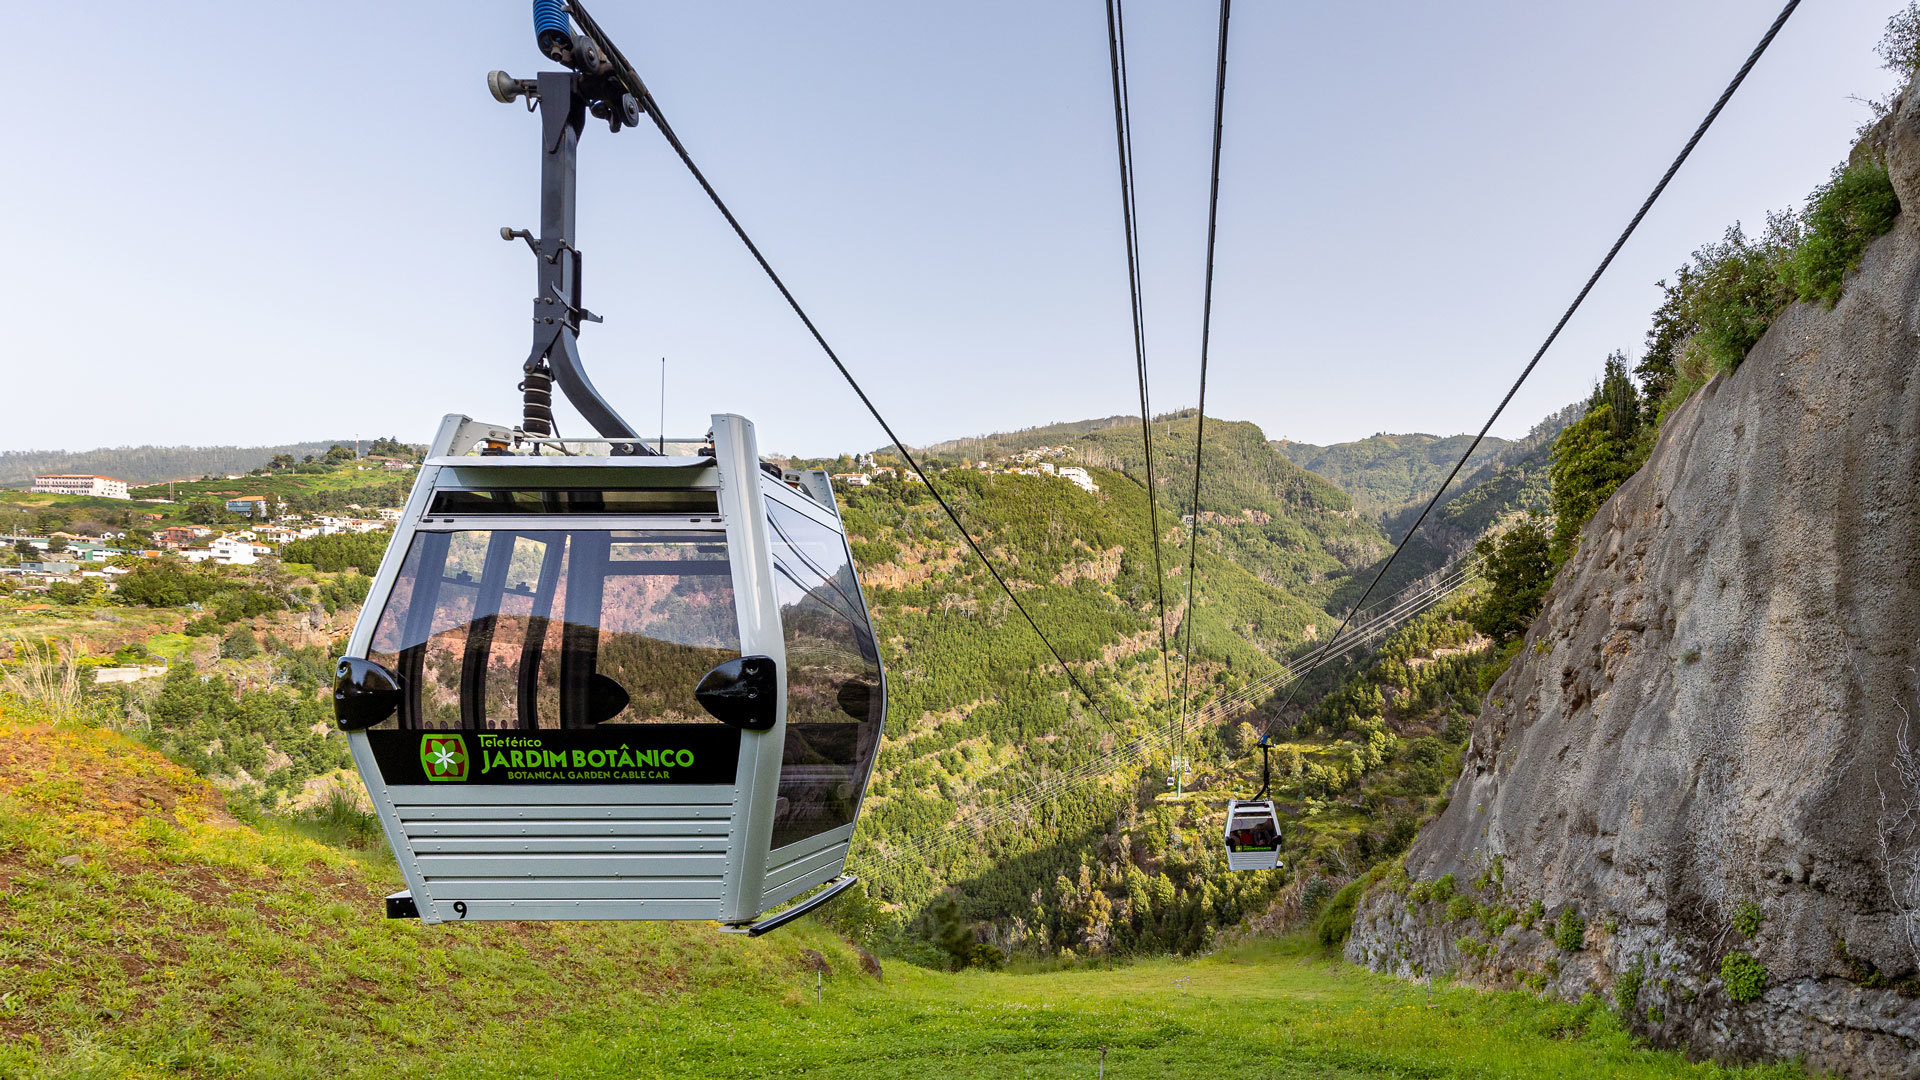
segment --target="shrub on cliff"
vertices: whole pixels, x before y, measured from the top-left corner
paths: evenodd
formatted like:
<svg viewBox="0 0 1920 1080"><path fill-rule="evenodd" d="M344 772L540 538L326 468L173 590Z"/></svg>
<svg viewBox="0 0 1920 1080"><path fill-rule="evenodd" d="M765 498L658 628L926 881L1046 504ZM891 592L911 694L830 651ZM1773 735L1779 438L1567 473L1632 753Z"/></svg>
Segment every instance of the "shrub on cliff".
<svg viewBox="0 0 1920 1080"><path fill-rule="evenodd" d="M1844 275L1857 267L1870 241L1889 230L1901 207L1885 166L1868 162L1836 171L1831 180L1813 193L1803 218L1801 239L1782 265L1784 280L1798 298L1832 307L1840 298Z"/></svg>
<svg viewBox="0 0 1920 1080"><path fill-rule="evenodd" d="M1573 952L1580 951L1584 946L1586 926L1585 920L1579 917L1573 908L1569 906L1563 910L1554 930L1553 937L1555 943L1562 951Z"/></svg>
<svg viewBox="0 0 1920 1080"><path fill-rule="evenodd" d="M1731 952L1724 957L1720 971L1721 979L1729 997L1737 1003L1747 1003L1758 999L1764 990L1767 974L1763 965L1748 952Z"/></svg>
<svg viewBox="0 0 1920 1080"><path fill-rule="evenodd" d="M1901 207L1885 167L1869 160L1836 169L1831 179L1811 194L1803 211L1770 215L1765 235L1749 238L1737 223L1718 242L1705 245L1668 281L1659 282L1665 296L1648 333L1646 353L1635 369L1649 402L1656 402L1662 416L1715 373L1735 370L1782 310L1796 299L1832 306L1841 296L1845 274L1857 267L1868 243L1890 229Z"/></svg>

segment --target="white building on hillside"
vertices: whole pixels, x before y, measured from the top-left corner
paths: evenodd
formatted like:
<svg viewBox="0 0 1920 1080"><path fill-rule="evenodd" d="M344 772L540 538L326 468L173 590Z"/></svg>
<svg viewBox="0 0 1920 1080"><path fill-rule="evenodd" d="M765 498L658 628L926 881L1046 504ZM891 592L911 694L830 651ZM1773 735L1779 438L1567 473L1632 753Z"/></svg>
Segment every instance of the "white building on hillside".
<svg viewBox="0 0 1920 1080"><path fill-rule="evenodd" d="M1071 466L1063 466L1058 468L1057 475L1070 481L1089 493L1097 493L1099 488L1085 468Z"/></svg>
<svg viewBox="0 0 1920 1080"><path fill-rule="evenodd" d="M272 548L237 536L222 536L214 539L206 549L186 549L179 553L191 564L210 560L220 565L253 565L260 555L271 554Z"/></svg>
<svg viewBox="0 0 1920 1080"><path fill-rule="evenodd" d="M125 500L130 498L127 484L119 479L105 476L74 474L49 474L37 476L31 490L37 492L100 497Z"/></svg>

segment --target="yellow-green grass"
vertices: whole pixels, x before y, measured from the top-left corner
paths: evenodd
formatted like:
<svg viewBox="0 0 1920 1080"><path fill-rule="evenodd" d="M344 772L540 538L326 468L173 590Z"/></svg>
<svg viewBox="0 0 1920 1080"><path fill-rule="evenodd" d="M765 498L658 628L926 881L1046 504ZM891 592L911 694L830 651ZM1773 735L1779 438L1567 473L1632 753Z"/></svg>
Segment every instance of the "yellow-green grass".
<svg viewBox="0 0 1920 1080"><path fill-rule="evenodd" d="M67 606L49 603L44 597L32 598L19 597L0 600L0 640L53 638L58 640L81 639L92 645L113 641L146 640L149 636L176 629L185 620L181 612L131 607L90 606Z"/></svg>
<svg viewBox="0 0 1920 1080"><path fill-rule="evenodd" d="M1425 989L1361 972L1299 941L1255 942L1197 961L1166 960L1037 974L937 973L889 962L883 981L867 975L856 951L810 920L757 940L721 934L706 924L502 924L431 927L381 918L380 895L398 886L390 859L317 842L314 829L269 821L255 827L230 819L214 789L130 739L84 725L31 723L0 713L0 1077L777 1077L1093 1076L1105 1045L1109 1077L1625 1077L1798 1075L1790 1069L1730 1073L1636 1046L1597 1002L1575 1005L1453 988ZM816 985L815 959L831 969Z"/></svg>

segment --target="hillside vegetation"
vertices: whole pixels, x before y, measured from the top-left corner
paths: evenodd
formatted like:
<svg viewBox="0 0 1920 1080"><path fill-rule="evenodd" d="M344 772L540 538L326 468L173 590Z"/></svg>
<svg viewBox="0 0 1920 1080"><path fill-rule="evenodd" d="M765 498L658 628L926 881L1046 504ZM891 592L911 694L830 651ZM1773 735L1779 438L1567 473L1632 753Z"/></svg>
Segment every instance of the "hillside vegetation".
<svg viewBox="0 0 1920 1080"><path fill-rule="evenodd" d="M28 486L36 475L51 473L101 474L116 477L132 485L149 484L206 476L243 473L267 464L276 455L306 456L324 454L332 445L354 445L352 438L269 446L126 446L80 451L0 451L0 487Z"/></svg>
<svg viewBox="0 0 1920 1080"><path fill-rule="evenodd" d="M1381 1076L1792 1077L1796 1070L1721 1070L1638 1048L1597 1001L1557 1005L1528 996L1402 984L1350 968L1301 940L1238 945L1199 962L1157 962L1029 974L940 974L897 963L881 966L808 921L756 940L683 924L482 924L432 927L381 918L381 894L399 885L392 866L346 814L299 824L235 820L204 781L130 740L89 726L53 726L0 716L0 1074L41 1079L117 1076L249 1076L336 1080L381 1077L712 1077L1008 1075L1080 1078L1105 1063L1111 1075L1327 1077Z"/></svg>
<svg viewBox="0 0 1920 1080"><path fill-rule="evenodd" d="M921 485L889 480L843 494L844 511L889 668L889 729L862 819L862 852L874 861L962 814L976 816L1052 776L1086 765L1119 742L1171 720L1179 690L1161 659L1156 586L1138 428L1110 427L1081 434L1070 459L1087 464L1101 490L1090 494L1057 479L951 468L937 480L1098 703L1095 709L1069 691L1059 668L976 560L963 557L956 537ZM1195 691L1204 699L1278 673L1288 655L1330 626L1321 602L1336 582L1384 547L1378 532L1354 514L1343 492L1276 455L1254 424L1211 422L1200 534L1201 595L1192 614ZM1151 889L1176 822L1155 817L1126 860L1149 882L1145 901L1113 937L1111 919L1075 929L1063 915L1097 891L1081 866L1088 836L1146 808L1136 782L1149 762L1136 762L1021 821L1001 823L973 842L951 845L923 863L891 868L873 884L881 921L901 929L942 886L961 884L965 918L999 921L1002 945L1036 950L1195 947L1263 902L1276 881L1203 884L1208 864L1196 854L1182 856L1168 885ZM1187 533L1178 522L1191 483L1193 416L1160 422L1162 567L1170 636L1183 641ZM1062 876L1075 883L1070 896L1055 887Z"/></svg>
<svg viewBox="0 0 1920 1080"><path fill-rule="evenodd" d="M1331 481L1350 494L1358 508L1379 521L1408 502L1425 502L1473 440L1469 435L1442 437L1419 433L1398 435L1382 433L1362 440L1323 446L1277 439L1273 445L1292 462ZM1476 451L1475 465L1499 458L1510 442L1489 436Z"/></svg>

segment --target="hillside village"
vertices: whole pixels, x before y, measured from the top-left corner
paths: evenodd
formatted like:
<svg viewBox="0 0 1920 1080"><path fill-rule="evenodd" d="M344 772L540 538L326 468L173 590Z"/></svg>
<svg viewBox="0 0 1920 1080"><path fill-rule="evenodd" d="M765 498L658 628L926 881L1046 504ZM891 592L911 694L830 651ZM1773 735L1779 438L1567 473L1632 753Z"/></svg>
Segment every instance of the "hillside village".
<svg viewBox="0 0 1920 1080"><path fill-rule="evenodd" d="M135 599L119 596L124 582L137 577L140 568L197 568L210 577L208 593L240 588L258 568L275 572L292 545L335 536L367 536L377 552L397 518L418 461L416 448L381 439L366 453L340 444L300 461L285 453L248 472L133 486L113 476L63 473L38 474L27 488L0 491L0 591L15 624L24 626L65 612L81 618L101 604L138 607L151 599L143 592ZM121 671L101 667L97 682L127 681L164 671L133 666ZM120 643L144 655L146 642L131 640ZM215 620L199 629L224 629L232 620ZM218 575L240 574L229 583Z"/></svg>
<svg viewBox="0 0 1920 1080"><path fill-rule="evenodd" d="M937 476L958 469L989 475L1022 475L1060 478L1068 481L1090 495L1101 490L1087 469L1078 465L1059 464L1060 460L1075 460L1076 452L1073 446L1043 446L989 459L962 458L956 465L935 460L927 463ZM869 487L880 480L899 479L913 484L921 481L911 470L890 464L881 466L873 454L863 454L854 460L858 470L832 473L832 480L842 489Z"/></svg>

